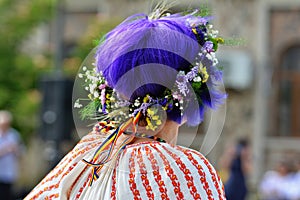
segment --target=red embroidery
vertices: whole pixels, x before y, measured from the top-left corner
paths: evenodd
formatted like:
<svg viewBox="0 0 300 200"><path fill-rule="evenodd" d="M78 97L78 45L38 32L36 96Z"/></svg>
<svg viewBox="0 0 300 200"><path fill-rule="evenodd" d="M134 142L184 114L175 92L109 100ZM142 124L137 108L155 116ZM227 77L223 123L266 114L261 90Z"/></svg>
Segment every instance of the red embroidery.
<svg viewBox="0 0 300 200"><path fill-rule="evenodd" d="M91 175L90 173L88 177L82 186L80 188L78 192L75 197L75 200L79 199L84 189L84 187L85 189L90 179Z"/></svg>
<svg viewBox="0 0 300 200"><path fill-rule="evenodd" d="M151 186L149 185L149 181L147 177L147 173L145 163L144 163L142 155L140 149L141 151L140 147L138 150L137 160L140 170L142 182L144 187L146 191L147 196L149 200L153 200L154 198L154 194L153 194Z"/></svg>
<svg viewBox="0 0 300 200"><path fill-rule="evenodd" d="M165 156L154 144L150 144L150 146L154 148L159 154L163 161L165 168L165 172L166 170L168 177L171 179L172 183L173 187L174 185L174 190L173 190L178 200L180 200L184 199L184 196L180 189L180 184L177 177L174 172L172 168L171 169L170 164ZM160 145L159 143L158 145Z"/></svg>
<svg viewBox="0 0 300 200"><path fill-rule="evenodd" d="M55 194L51 194L53 195L47 196L46 195L45 200L50 200L54 198L58 198L59 196L59 194L57 193Z"/></svg>
<svg viewBox="0 0 300 200"><path fill-rule="evenodd" d="M180 157L179 157L175 154L169 150L169 149L162 145L162 146L167 153L175 160L178 166L184 174L184 176L187 182L187 185L190 191L190 193L193 197L195 199L200 200L201 198L199 193L198 193L196 188L194 184L193 177L189 169L187 169L186 165L181 161Z"/></svg>
<svg viewBox="0 0 300 200"><path fill-rule="evenodd" d="M205 164L209 170L209 171L211 175L211 177L217 190L219 199L223 199L224 197L224 190L222 189L220 189L220 179L215 171L211 165L208 161L202 154L198 153L197 154Z"/></svg>
<svg viewBox="0 0 300 200"><path fill-rule="evenodd" d="M161 178L161 174L159 172L159 168L157 162L157 161L154 156L151 150L148 146L145 147L146 153L147 156L148 154L148 159L151 163L151 164L153 171L154 180L155 180L159 187L159 191L161 192L161 198L165 200L170 200L167 193L167 189L164 182ZM176 186L176 183L175 184Z"/></svg>
<svg viewBox="0 0 300 200"><path fill-rule="evenodd" d="M112 179L112 183L111 194L111 198L112 200L116 200L116 168L118 165L118 163L117 163L114 169Z"/></svg>
<svg viewBox="0 0 300 200"><path fill-rule="evenodd" d="M129 175L129 179L128 181L130 186L130 190L132 191L134 198L134 200L142 200L141 196L140 198L140 193L135 182L135 164L134 159L136 155L135 154L133 150L131 153L131 157L129 159L129 167L130 171Z"/></svg>
<svg viewBox="0 0 300 200"><path fill-rule="evenodd" d="M67 175L75 168L78 163L77 162L72 165L65 171L67 164L70 164L72 160L88 151L93 148L94 148L99 145L100 142L93 144L86 148L77 152L77 154L72 153L77 150L73 150L69 155L73 155L68 160L68 161L64 167L57 172L51 176L45 178L37 187L41 186L47 182L49 182L58 177L61 175L61 176L57 183L47 187L45 187L35 194L31 199L36 199L45 192L59 187L60 183L66 175ZM55 172L53 172L53 171L49 173L49 175ZM65 173L62 172L66 171L65 172ZM67 157L69 157L68 155Z"/></svg>

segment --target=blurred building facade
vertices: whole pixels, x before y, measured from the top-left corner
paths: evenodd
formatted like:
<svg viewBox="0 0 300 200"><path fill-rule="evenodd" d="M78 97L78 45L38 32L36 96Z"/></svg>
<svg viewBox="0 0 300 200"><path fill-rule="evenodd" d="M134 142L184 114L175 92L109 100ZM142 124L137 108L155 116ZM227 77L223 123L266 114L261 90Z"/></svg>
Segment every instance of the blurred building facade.
<svg viewBox="0 0 300 200"><path fill-rule="evenodd" d="M277 160L286 155L299 155L300 151L300 50L300 0L288 0L284 1L272 0L215 0L208 2L204 1L212 6L214 17L213 23L224 37L241 38L245 40L245 44L229 47L222 47L220 55L220 61L224 65L225 85L228 93L226 121L221 136L212 152L208 155L213 163L217 163L217 159L221 154L227 143L241 137L248 137L252 144L254 163L253 182L257 183L265 170L271 168ZM96 17L106 20L113 16L124 18L129 15L138 12L147 12L151 9L149 1L133 0L89 0L85 1L73 0L67 0L65 4L64 17L65 15L64 35L63 39L66 47L72 47L85 33L90 21ZM185 3L178 7L178 10L183 9L189 4L196 8L203 1L194 0L189 3Z"/></svg>

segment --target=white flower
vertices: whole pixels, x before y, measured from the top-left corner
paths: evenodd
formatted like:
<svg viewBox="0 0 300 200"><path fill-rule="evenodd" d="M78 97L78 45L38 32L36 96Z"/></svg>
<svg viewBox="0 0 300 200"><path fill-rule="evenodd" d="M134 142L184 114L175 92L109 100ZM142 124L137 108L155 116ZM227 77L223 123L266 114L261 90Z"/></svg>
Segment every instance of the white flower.
<svg viewBox="0 0 300 200"><path fill-rule="evenodd" d="M83 74L79 73L78 76L79 78L83 78Z"/></svg>
<svg viewBox="0 0 300 200"><path fill-rule="evenodd" d="M83 71L86 71L87 69L87 67L85 65L83 68Z"/></svg>
<svg viewBox="0 0 300 200"><path fill-rule="evenodd" d="M87 91L89 91L89 87L86 86L85 89Z"/></svg>
<svg viewBox="0 0 300 200"><path fill-rule="evenodd" d="M193 81L196 82L201 82L201 80L202 80L200 76L198 76L194 78Z"/></svg>
<svg viewBox="0 0 300 200"><path fill-rule="evenodd" d="M214 65L217 65L219 63L217 59L214 59L213 61Z"/></svg>
<svg viewBox="0 0 300 200"><path fill-rule="evenodd" d="M80 101L76 101L74 104L74 108L81 108L83 105L78 102Z"/></svg>
<svg viewBox="0 0 300 200"><path fill-rule="evenodd" d="M207 59L212 60L213 60L212 56L210 55L212 54L206 54Z"/></svg>
<svg viewBox="0 0 300 200"><path fill-rule="evenodd" d="M94 95L95 98L98 98L99 96L99 94L96 90L93 95Z"/></svg>

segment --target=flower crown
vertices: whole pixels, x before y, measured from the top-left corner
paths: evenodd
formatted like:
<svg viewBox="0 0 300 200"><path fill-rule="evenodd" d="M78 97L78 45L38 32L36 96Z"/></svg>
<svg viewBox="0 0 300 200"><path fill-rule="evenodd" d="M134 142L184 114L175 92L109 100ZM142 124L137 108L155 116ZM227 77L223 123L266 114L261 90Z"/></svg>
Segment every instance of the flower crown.
<svg viewBox="0 0 300 200"><path fill-rule="evenodd" d="M138 97L132 101L124 99L119 95L117 91L110 87L102 72L98 72L94 63L91 70L86 65L81 69L84 71L79 74L79 78L84 79L85 90L89 92L88 97L91 102L87 105L83 107L81 103L81 99L77 99L74 105L77 108L83 108L80 112L83 118L93 117L98 120L112 120L118 123L122 123L128 119L128 118L136 116L138 113L142 113L143 115L147 130L156 130L163 122L163 112L169 112L175 109L180 110L182 116L184 111L188 106L191 101L197 101L200 105L204 104L203 100L196 91L196 96L190 95L195 91L208 90L207 82L214 80L220 81L222 78L222 71L217 67L218 61L215 54L218 48L218 44L224 42L223 38L218 37L218 31L213 29L213 25L208 22L207 18L203 17L201 23L194 21L192 17L186 19L186 26L190 28L197 39L197 42L201 45L201 49L195 59L195 63L191 64L188 70L178 72L173 88L166 88L161 97L155 97L148 94L143 97ZM190 14L192 16L197 12Z"/></svg>

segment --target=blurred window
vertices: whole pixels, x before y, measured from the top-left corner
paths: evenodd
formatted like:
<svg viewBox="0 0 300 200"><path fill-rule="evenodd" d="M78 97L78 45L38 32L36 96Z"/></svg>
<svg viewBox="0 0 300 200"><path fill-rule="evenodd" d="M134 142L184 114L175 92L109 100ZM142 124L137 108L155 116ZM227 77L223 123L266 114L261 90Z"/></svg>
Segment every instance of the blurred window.
<svg viewBox="0 0 300 200"><path fill-rule="evenodd" d="M278 119L277 127L278 135L283 136L300 136L300 46L295 46L288 49L283 55L281 65L277 72L277 78L279 88L278 95L277 117Z"/></svg>

